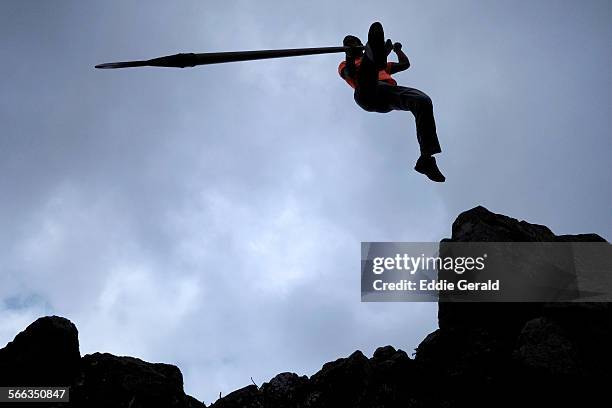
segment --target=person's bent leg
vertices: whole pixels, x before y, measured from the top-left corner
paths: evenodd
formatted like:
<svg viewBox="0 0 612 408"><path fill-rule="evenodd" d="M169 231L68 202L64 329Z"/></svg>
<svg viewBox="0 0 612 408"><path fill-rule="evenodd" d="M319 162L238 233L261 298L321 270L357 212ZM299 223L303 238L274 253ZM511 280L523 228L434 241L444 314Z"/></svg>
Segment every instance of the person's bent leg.
<svg viewBox="0 0 612 408"><path fill-rule="evenodd" d="M384 69L387 64L387 57L388 53L385 44L383 25L379 22L375 22L369 27L368 40L365 47L364 53L367 58L374 63L378 71L379 70Z"/></svg>
<svg viewBox="0 0 612 408"><path fill-rule="evenodd" d="M383 27L379 22L375 22L370 27L368 35L368 41L365 47L366 49L362 58L358 72L357 79L357 88L355 94L355 100L361 107L367 111L375 111L378 104L378 79L379 65L386 65L386 56Z"/></svg>
<svg viewBox="0 0 612 408"><path fill-rule="evenodd" d="M378 73L373 62L369 60L365 55L362 59L357 77L357 86L354 95L355 100L360 107L367 111L375 111L376 101L377 101Z"/></svg>
<svg viewBox="0 0 612 408"><path fill-rule="evenodd" d="M414 170L425 175L431 180L437 182L445 182L445 177L438 168L436 161L433 155L441 152L436 130L435 122L433 114L433 105L431 99L424 93L416 89L385 84L379 84L379 100L384 102L379 107L381 112L392 110L411 111L415 117L417 132L417 139L419 143L421 154L416 163Z"/></svg>
<svg viewBox="0 0 612 408"><path fill-rule="evenodd" d="M415 117L417 138L421 151L421 155L430 156L442 152L437 134L433 110L433 104L429 96L417 89L400 86L385 85L380 87L380 94L384 95L385 104L384 108L394 110L411 111Z"/></svg>
<svg viewBox="0 0 612 408"><path fill-rule="evenodd" d="M412 111L415 117L417 138L420 146L421 154L430 156L442 152L437 134L433 110L433 104L430 98L426 94L422 93L422 96L418 98L415 103L415 107Z"/></svg>

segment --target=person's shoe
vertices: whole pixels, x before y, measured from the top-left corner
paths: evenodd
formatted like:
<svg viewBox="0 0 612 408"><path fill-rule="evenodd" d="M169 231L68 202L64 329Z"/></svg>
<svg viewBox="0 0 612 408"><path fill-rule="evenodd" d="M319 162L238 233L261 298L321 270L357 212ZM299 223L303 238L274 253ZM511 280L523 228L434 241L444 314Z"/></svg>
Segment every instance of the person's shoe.
<svg viewBox="0 0 612 408"><path fill-rule="evenodd" d="M384 31L381 22L375 22L370 27L368 34L368 41L365 47L366 56L372 61L373 61L376 67L381 69L385 67L387 63L386 57L385 46Z"/></svg>
<svg viewBox="0 0 612 408"><path fill-rule="evenodd" d="M414 168L416 171L425 175L431 180L437 182L445 182L445 177L440 171L433 156L420 156L416 163Z"/></svg>

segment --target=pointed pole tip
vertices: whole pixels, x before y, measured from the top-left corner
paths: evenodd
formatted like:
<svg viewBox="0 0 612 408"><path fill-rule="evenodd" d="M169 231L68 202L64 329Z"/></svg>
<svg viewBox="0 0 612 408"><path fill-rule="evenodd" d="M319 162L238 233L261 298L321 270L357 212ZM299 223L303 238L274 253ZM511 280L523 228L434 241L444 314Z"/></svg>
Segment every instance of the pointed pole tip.
<svg viewBox="0 0 612 408"><path fill-rule="evenodd" d="M95 68L98 69L109 69L114 68L113 63L105 63L101 64L95 65Z"/></svg>

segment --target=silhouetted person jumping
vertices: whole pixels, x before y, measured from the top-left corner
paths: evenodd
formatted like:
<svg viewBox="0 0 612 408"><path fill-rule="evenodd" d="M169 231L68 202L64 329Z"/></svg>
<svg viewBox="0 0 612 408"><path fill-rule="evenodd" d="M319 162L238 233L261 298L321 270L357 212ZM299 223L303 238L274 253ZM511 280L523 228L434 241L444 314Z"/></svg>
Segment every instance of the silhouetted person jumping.
<svg viewBox="0 0 612 408"><path fill-rule="evenodd" d="M401 44L397 42L393 44L390 39L385 42L383 28L380 22L375 22L370 26L367 43L364 51L357 49L346 53L346 60L341 63L338 70L341 77L354 89L354 99L359 106L369 112L387 113L393 110L410 111L415 116L417 137L420 148L421 154L416 163L415 170L425 175L430 179L437 182L444 182L445 178L438 168L433 154L442 152L436 132L432 101L425 93L417 89L399 86L391 75L405 70L410 67L410 62L401 49ZM344 38L343 45L353 47L364 46L358 37L349 35ZM393 49L398 57L398 63L387 62L387 57Z"/></svg>

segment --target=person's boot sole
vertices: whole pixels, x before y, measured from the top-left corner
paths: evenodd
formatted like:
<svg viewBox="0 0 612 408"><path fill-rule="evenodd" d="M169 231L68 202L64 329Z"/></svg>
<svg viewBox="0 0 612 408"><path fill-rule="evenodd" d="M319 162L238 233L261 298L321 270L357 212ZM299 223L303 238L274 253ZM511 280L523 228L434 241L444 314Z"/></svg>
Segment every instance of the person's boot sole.
<svg viewBox="0 0 612 408"><path fill-rule="evenodd" d="M370 27L368 34L368 44L372 52L373 56L373 61L377 67L382 68L386 65L385 45L384 30L382 24L379 22L374 22Z"/></svg>

